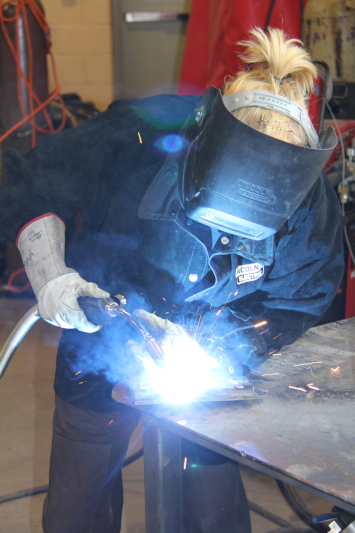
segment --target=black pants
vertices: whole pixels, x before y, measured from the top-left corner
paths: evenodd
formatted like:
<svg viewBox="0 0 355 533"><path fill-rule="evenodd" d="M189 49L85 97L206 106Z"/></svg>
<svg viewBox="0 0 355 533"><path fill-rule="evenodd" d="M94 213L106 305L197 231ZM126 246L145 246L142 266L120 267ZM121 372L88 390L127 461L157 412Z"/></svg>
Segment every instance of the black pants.
<svg viewBox="0 0 355 533"><path fill-rule="evenodd" d="M120 411L104 413L83 410L69 404L57 396L53 427L53 438L50 465L49 491L44 503L43 518L43 533L119 533L121 528L121 518L123 503L123 492L121 467L126 455L130 438L137 424L137 411L124 405ZM223 457L184 441L182 455L187 457L187 468L183 472L184 519L186 533L250 533L251 529L247 502L237 463L226 461Z"/></svg>

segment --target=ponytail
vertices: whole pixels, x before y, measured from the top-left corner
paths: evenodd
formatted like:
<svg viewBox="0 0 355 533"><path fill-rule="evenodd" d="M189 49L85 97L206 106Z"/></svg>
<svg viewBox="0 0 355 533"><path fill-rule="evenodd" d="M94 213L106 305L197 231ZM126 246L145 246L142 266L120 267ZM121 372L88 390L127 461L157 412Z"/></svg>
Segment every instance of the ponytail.
<svg viewBox="0 0 355 533"><path fill-rule="evenodd" d="M314 86L314 79L318 74L309 54L302 46L301 40L293 39L288 39L282 30L269 28L267 35L261 28L255 28L249 32L254 39L237 43L245 47L245 51L240 56L247 66L246 70L239 72L235 78L227 82L224 89L224 96L247 90L261 90L286 97L307 110L308 97ZM232 112L240 121L266 134L284 141L299 145L305 145L305 136L300 125L286 116L273 111L255 107L247 107Z"/></svg>

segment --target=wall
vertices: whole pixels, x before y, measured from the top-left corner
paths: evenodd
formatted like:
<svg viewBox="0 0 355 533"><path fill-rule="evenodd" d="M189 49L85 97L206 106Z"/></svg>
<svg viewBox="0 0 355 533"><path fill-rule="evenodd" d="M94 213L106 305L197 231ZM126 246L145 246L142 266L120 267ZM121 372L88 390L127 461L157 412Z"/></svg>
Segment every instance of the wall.
<svg viewBox="0 0 355 533"><path fill-rule="evenodd" d="M52 29L52 50L54 54L57 70L59 84L62 88L62 93L75 92L79 94L84 101L92 101L100 110L104 110L113 99L113 65L111 11L111 0L41 0L44 8L47 20ZM54 86L50 67L50 90L53 90Z"/></svg>

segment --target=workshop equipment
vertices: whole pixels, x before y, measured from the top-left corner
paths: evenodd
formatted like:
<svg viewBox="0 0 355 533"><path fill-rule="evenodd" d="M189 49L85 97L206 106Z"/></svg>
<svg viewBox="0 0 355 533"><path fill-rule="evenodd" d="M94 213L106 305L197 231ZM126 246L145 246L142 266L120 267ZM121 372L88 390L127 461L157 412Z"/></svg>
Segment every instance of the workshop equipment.
<svg viewBox="0 0 355 533"><path fill-rule="evenodd" d="M164 352L157 341L138 320L125 310L126 300L123 296L117 295L112 298L101 299L78 297L78 302L89 320L96 325L104 325L114 318L121 317L131 325L140 335L144 340L146 350L159 368L164 368ZM216 388L196 397L193 401L227 401L251 399L255 399L254 390L248 378L243 376L228 379L223 377L216 380ZM114 400L134 405L146 405L160 403L165 403L164 398L153 390L149 383L136 383L132 381L126 384L120 383L113 388L112 396ZM37 303L24 316L14 328L0 352L0 380L4 374L18 346L28 331L37 321L40 317Z"/></svg>

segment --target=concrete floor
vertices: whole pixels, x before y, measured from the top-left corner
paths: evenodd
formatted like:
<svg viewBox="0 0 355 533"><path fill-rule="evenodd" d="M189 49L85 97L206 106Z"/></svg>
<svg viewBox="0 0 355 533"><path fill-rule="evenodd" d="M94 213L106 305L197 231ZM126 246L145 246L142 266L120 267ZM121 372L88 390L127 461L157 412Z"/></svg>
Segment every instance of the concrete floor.
<svg viewBox="0 0 355 533"><path fill-rule="evenodd" d="M60 335L60 330L40 320L31 330L19 347L0 385L0 496L17 491L48 484L49 457L51 441L51 427L54 404L54 395L52 387L55 365L56 349ZM275 481L248 469L242 468L242 474L249 501L254 502L285 519L295 527L304 525L288 506L279 492ZM0 505L0 532L29 533L40 533L42 506L45 494L35 496ZM144 533L144 506L143 457L123 470L125 494L124 523L122 533ZM2 346L12 328L22 316L35 302L31 300L0 299L0 346ZM251 512L253 533L264 533L278 529L278 526ZM329 505L302 492L303 497L316 513L326 512L330 509ZM130 451L133 452L141 447L140 426L131 440L136 442Z"/></svg>

